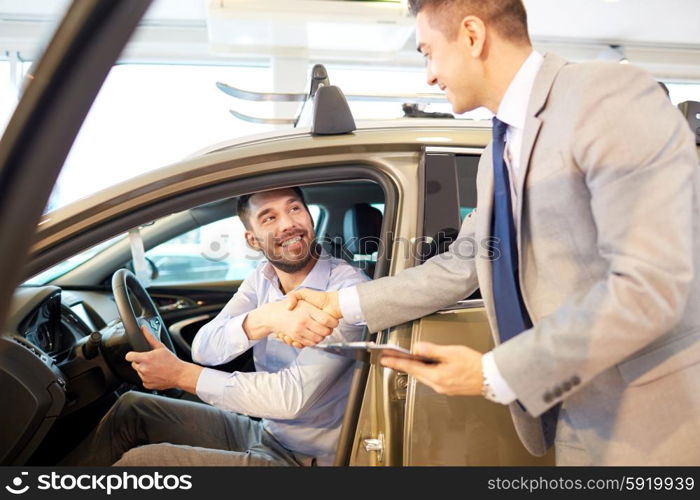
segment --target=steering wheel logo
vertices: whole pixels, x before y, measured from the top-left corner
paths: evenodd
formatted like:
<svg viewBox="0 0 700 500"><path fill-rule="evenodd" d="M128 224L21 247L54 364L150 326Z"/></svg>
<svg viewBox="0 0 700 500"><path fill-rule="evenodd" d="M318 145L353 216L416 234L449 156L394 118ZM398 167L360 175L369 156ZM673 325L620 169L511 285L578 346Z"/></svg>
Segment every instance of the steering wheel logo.
<svg viewBox="0 0 700 500"><path fill-rule="evenodd" d="M12 481L13 488L12 486L8 485L5 486L6 490L11 493L17 495L23 494L29 490L29 485L26 485L22 488L20 488L22 484L22 477L15 477ZM27 476L29 472L21 472L21 476Z"/></svg>
<svg viewBox="0 0 700 500"><path fill-rule="evenodd" d="M149 323L150 329L152 333L156 339L160 340L161 326L161 324L158 318L152 318L146 321Z"/></svg>

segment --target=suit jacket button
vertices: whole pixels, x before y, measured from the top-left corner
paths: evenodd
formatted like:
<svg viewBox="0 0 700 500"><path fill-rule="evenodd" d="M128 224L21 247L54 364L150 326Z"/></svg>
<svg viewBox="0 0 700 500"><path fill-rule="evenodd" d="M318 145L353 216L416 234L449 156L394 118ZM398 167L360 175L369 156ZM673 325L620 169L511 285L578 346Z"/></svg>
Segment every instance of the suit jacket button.
<svg viewBox="0 0 700 500"><path fill-rule="evenodd" d="M561 387L556 387L553 391L554 396L557 398L561 397L561 396L563 392Z"/></svg>
<svg viewBox="0 0 700 500"><path fill-rule="evenodd" d="M545 403L550 403L553 399L553 395L549 392L548 392L544 394L543 398Z"/></svg>
<svg viewBox="0 0 700 500"><path fill-rule="evenodd" d="M572 389L572 385L569 381L565 381L562 385L563 390L566 392L567 392Z"/></svg>
<svg viewBox="0 0 700 500"><path fill-rule="evenodd" d="M573 376L571 379L571 384L574 386L579 385L581 381L579 377L577 376Z"/></svg>

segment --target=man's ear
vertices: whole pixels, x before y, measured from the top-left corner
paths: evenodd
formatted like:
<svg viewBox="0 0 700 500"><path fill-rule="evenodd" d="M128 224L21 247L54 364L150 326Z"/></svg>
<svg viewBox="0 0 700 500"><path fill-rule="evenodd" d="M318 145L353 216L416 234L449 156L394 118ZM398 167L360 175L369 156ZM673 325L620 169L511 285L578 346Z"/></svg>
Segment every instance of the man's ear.
<svg viewBox="0 0 700 500"><path fill-rule="evenodd" d="M252 249L257 251L261 251L261 248L254 234L250 231L246 230L244 235L247 245Z"/></svg>
<svg viewBox="0 0 700 500"><path fill-rule="evenodd" d="M483 21L478 16L468 16L463 19L460 31L466 42L468 50L471 56L476 59L480 58L484 51L486 36L486 27Z"/></svg>

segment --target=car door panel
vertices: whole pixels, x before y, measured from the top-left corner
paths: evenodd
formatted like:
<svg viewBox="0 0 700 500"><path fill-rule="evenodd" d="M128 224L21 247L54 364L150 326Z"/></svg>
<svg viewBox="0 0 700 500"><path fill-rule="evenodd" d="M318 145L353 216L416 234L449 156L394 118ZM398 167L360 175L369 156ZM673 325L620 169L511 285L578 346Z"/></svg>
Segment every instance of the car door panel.
<svg viewBox="0 0 700 500"><path fill-rule="evenodd" d="M521 443L516 433L508 408L488 401L481 397L460 397L440 395L429 387L410 377L400 385L405 386L405 410L403 414L403 454L401 463L407 465L553 465L553 452L542 458L531 456ZM476 205L475 179L481 151L463 148L427 148L424 158L421 229L423 236L431 239L432 243L420 257L422 261L446 250L455 237L455 231L461 221ZM422 341L445 345L464 345L483 352L493 349L493 340L483 303L477 292L468 299L413 322L409 344ZM401 392L394 386L385 392L385 400L401 398ZM392 449L391 442L385 448Z"/></svg>
<svg viewBox="0 0 700 500"><path fill-rule="evenodd" d="M208 314L212 312L218 313L224 307L239 288L241 281L220 283L176 285L172 286L152 286L148 288L149 293L157 305L166 325L170 326L171 323L203 314Z"/></svg>
<svg viewBox="0 0 700 500"><path fill-rule="evenodd" d="M543 457L536 457L528 453L517 436L508 408L479 397L460 397L440 395L426 385L417 382L411 378L407 389L404 460L404 465L470 465L487 466L506 465L533 466L554 465L554 453L550 452ZM493 348L493 341L485 310L481 301L467 301L460 309L444 310L414 322L413 340L446 345L464 345L484 353Z"/></svg>

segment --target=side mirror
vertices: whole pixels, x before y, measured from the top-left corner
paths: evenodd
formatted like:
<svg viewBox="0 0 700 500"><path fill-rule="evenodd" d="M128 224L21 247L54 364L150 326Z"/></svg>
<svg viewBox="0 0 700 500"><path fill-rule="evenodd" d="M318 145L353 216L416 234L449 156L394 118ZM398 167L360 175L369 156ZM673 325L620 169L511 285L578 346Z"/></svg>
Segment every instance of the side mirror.
<svg viewBox="0 0 700 500"><path fill-rule="evenodd" d="M159 276L159 272L158 268L152 259L146 257L146 260L148 264L151 271L150 278L152 280L156 280Z"/></svg>

